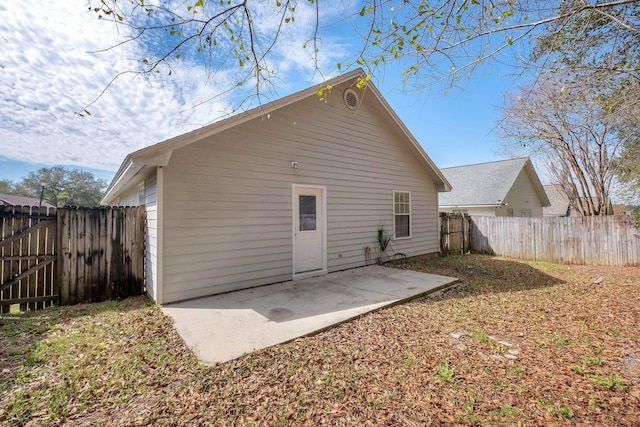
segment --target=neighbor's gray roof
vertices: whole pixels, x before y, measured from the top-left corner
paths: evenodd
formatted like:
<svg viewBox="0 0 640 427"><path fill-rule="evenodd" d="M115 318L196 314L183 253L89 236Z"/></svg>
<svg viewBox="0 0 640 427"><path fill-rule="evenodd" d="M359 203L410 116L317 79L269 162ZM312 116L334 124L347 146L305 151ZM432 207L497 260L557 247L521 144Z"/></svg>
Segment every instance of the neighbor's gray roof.
<svg viewBox="0 0 640 427"><path fill-rule="evenodd" d="M35 198L26 196L15 195L9 194L0 194L0 201L2 205L19 206L39 206L40 201L39 198ZM54 206L44 201L42 203L42 207L54 207Z"/></svg>
<svg viewBox="0 0 640 427"><path fill-rule="evenodd" d="M553 184L551 185L545 185L544 188L550 201L551 205L543 208L543 216L569 216L570 203L568 198L565 193L561 190L562 186L559 184Z"/></svg>
<svg viewBox="0 0 640 427"><path fill-rule="evenodd" d="M506 160L440 169L453 188L451 192L439 194L439 206L444 207L500 206L510 190L521 171L525 168L543 205L548 203L544 190L530 160L526 157Z"/></svg>

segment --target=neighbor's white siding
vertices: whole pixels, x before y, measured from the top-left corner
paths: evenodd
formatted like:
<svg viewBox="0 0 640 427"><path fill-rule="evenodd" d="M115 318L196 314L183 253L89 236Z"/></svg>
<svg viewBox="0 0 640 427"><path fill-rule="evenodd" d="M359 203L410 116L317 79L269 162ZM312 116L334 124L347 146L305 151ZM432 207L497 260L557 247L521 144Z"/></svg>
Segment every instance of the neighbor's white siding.
<svg viewBox="0 0 640 427"><path fill-rule="evenodd" d="M365 247L372 247L375 258L377 228L382 225L392 236L394 190L410 191L412 199L412 238L393 241L393 249L409 256L438 252L437 195L434 182L398 134L380 119L387 113L374 110L375 100L366 98L356 115L342 103L342 88L334 88L327 104L313 97L276 111L263 119L256 119L201 141L176 150L164 172L164 218L163 277L164 303L258 285L292 279L292 184L326 186L328 241L328 268L329 272L365 265ZM298 162L298 169L291 168L292 160Z"/></svg>
<svg viewBox="0 0 640 427"><path fill-rule="evenodd" d="M157 245L158 237L158 219L157 196L157 182L155 174L145 179L145 204L147 219L146 254L146 259L145 284L147 292L155 302L157 299L158 267L157 257L158 249ZM135 181L132 185L119 196L118 206L135 206L139 205L139 189L138 184L143 181Z"/></svg>
<svg viewBox="0 0 640 427"><path fill-rule="evenodd" d="M513 216L517 217L521 217L524 209L529 209L531 213L531 217L543 217L543 209L541 200L536 192L532 182L524 167L520 172L516 180L502 203L508 203L508 207L513 209ZM504 216L504 212L500 212L497 216ZM507 211L503 207L500 211Z"/></svg>

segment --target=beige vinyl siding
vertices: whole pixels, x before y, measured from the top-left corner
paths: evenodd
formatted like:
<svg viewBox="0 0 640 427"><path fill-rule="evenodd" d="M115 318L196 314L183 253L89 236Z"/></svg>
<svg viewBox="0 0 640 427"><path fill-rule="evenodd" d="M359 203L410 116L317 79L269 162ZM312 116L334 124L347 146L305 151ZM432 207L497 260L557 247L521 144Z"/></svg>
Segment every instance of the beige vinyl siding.
<svg viewBox="0 0 640 427"><path fill-rule="evenodd" d="M530 178L525 169L523 168L520 172L516 180L504 199L504 203L508 203L508 207L513 209L513 214L516 218L522 216L522 209L530 209L532 217L543 217L543 209L542 204ZM502 216L506 215L506 209L503 208L504 214L498 214Z"/></svg>
<svg viewBox="0 0 640 427"><path fill-rule="evenodd" d="M342 103L342 88L334 88L327 104L312 97L276 111L263 119L256 119L174 151L164 174L164 252L163 275L164 303L258 285L290 280L293 274L292 221L292 184L326 187L328 271L335 271L365 265L365 247L377 248L376 231L382 224L389 235L393 234L393 190L410 191L412 199L412 238L393 241L392 248L409 256L437 252L437 194L433 180L399 133L380 119L387 113L374 110L375 100L366 98L356 115ZM291 168L292 160L298 162L298 169Z"/></svg>

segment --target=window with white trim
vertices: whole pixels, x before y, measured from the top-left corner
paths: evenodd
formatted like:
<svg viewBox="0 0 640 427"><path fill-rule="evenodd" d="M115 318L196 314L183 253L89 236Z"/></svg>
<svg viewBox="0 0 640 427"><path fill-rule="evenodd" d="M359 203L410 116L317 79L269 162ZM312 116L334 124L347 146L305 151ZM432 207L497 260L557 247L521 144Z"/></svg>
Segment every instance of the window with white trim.
<svg viewBox="0 0 640 427"><path fill-rule="evenodd" d="M394 191L394 238L407 238L411 237L411 193L404 191Z"/></svg>

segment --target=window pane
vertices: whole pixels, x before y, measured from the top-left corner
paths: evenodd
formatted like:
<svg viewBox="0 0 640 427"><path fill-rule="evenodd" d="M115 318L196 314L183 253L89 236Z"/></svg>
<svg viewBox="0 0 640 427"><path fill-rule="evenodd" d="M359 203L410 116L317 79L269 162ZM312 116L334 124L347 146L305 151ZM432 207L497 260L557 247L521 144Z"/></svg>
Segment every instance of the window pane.
<svg viewBox="0 0 640 427"><path fill-rule="evenodd" d="M299 198L299 231L316 231L316 196L300 195Z"/></svg>
<svg viewBox="0 0 640 427"><path fill-rule="evenodd" d="M395 238L402 237L410 237L409 215L395 215Z"/></svg>
<svg viewBox="0 0 640 427"><path fill-rule="evenodd" d="M410 193L406 192L394 192L394 213L399 214L410 214Z"/></svg>

